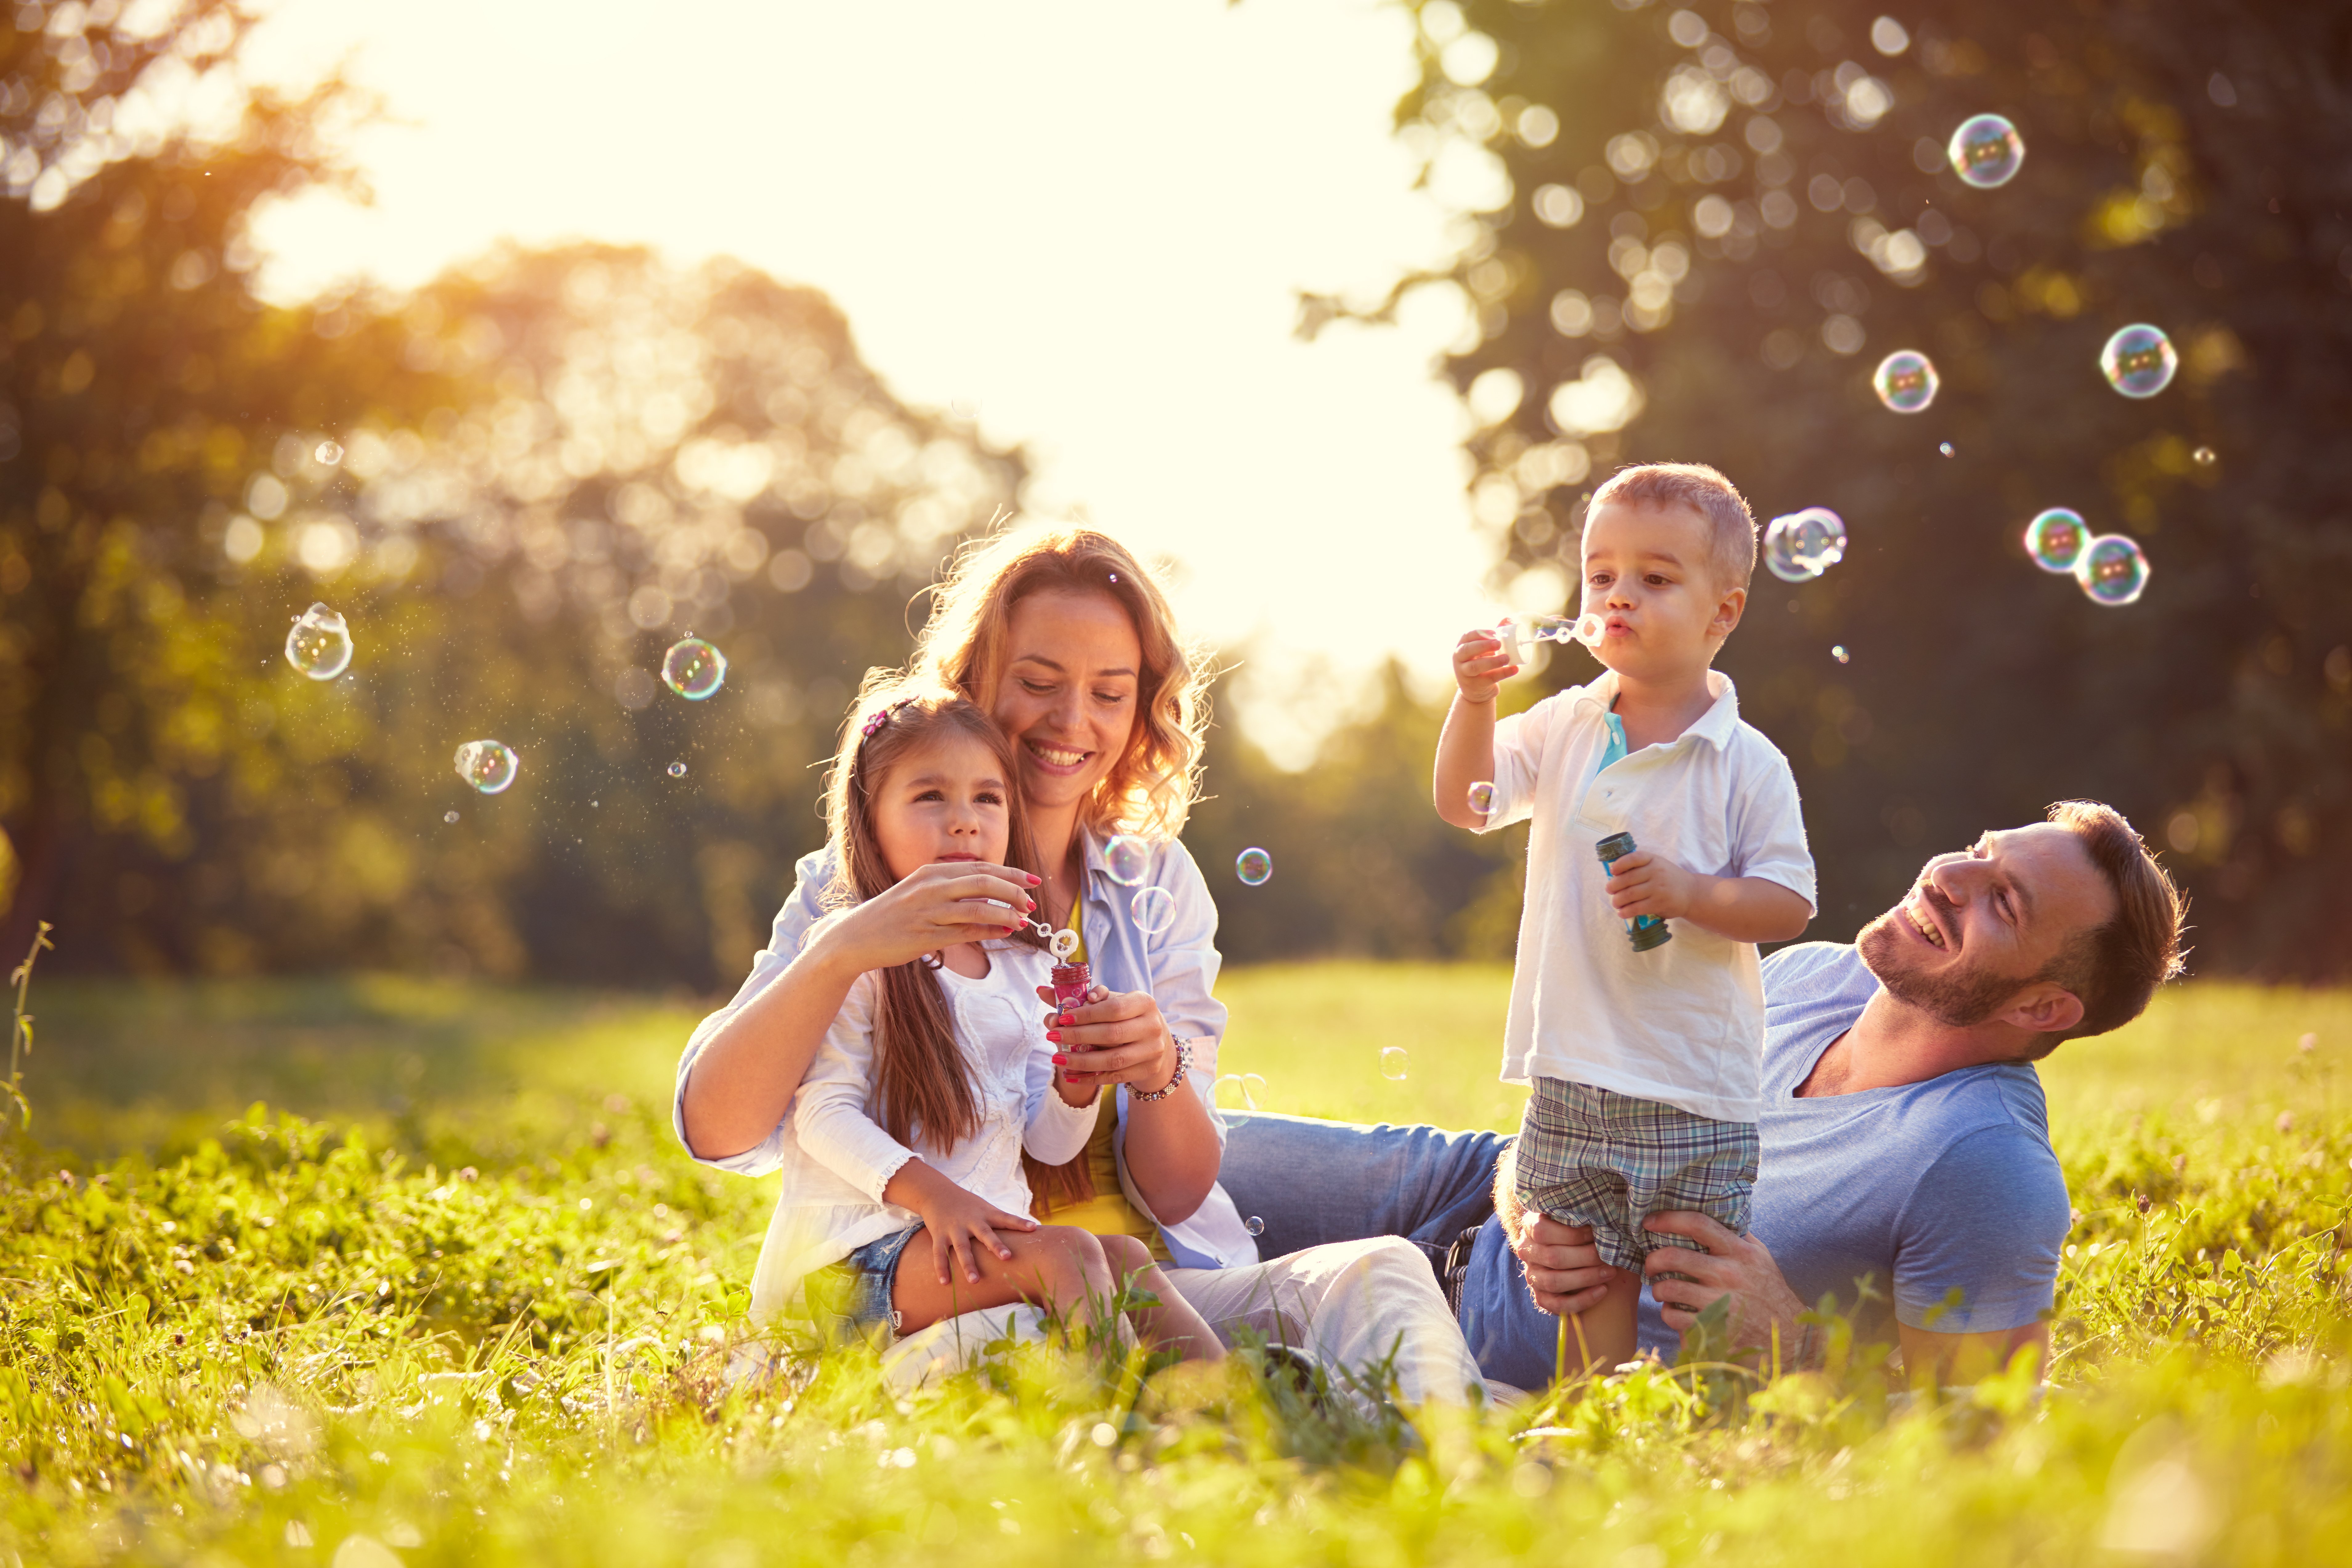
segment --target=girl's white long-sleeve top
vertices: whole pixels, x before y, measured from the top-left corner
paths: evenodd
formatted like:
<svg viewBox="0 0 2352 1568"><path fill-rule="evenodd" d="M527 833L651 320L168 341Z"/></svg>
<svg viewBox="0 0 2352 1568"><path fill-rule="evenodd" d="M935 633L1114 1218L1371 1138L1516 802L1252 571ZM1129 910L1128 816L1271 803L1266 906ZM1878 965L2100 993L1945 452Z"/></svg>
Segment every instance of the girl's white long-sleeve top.
<svg viewBox="0 0 2352 1568"><path fill-rule="evenodd" d="M790 1300L805 1276L873 1240L922 1222L915 1212L884 1202L882 1193L902 1164L918 1157L958 1184L1006 1212L1025 1215L1033 1199L1020 1160L1024 1148L1047 1164L1063 1163L1082 1152L1097 1117L1096 1106L1068 1106L1053 1087L1052 1045L1045 1039L1045 1008L1034 988L1047 982L1052 960L1025 944L993 941L982 945L992 964L988 976L972 980L943 968L932 972L949 1004L956 1040L975 1091L980 1125L953 1147L941 1147L919 1127L911 1147L891 1138L875 1120L875 1018L881 989L876 973L862 974L853 986L791 1105L780 1163L783 1184L752 1285L755 1300L780 1305Z"/></svg>

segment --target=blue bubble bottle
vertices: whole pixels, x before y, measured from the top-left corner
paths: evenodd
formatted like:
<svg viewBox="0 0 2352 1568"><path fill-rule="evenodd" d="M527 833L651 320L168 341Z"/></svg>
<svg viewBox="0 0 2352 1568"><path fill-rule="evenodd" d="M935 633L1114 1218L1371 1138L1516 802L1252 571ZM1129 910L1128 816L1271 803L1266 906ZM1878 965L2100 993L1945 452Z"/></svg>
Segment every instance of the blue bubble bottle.
<svg viewBox="0 0 2352 1568"><path fill-rule="evenodd" d="M1651 951L1672 940L1672 933L1663 917L1644 915L1625 921L1626 931L1630 945L1636 952ZM1613 865L1619 859L1634 852L1638 846L1630 832L1619 832L1599 841L1595 849L1606 873L1613 875Z"/></svg>

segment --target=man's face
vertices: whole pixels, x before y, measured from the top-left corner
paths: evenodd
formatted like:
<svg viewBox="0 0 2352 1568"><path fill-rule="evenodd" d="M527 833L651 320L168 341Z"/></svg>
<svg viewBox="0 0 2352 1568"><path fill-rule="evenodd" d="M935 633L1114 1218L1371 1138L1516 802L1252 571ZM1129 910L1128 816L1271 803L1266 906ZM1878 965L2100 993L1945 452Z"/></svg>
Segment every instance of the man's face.
<svg viewBox="0 0 2352 1568"><path fill-rule="evenodd" d="M1856 941L1863 960L1892 996L1953 1027L1973 1027L1987 1022L2052 966L2076 937L2106 922L2116 912L2116 900L2075 834L2053 823L1987 833L1968 851L1931 858L1903 901L1865 927Z"/></svg>

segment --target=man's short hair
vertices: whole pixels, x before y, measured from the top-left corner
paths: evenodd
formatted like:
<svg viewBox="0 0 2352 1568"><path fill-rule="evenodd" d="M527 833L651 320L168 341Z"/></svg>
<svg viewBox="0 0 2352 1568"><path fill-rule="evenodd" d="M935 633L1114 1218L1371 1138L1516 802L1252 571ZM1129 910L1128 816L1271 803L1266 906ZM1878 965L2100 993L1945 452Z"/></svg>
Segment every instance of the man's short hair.
<svg viewBox="0 0 2352 1568"><path fill-rule="evenodd" d="M1724 588L1747 586L1757 561L1757 525L1752 510L1730 480L1713 467L1701 464L1669 463L1630 466L1612 474L1592 496L1586 513L1611 503L1657 508L1685 507L1696 512L1710 529L1710 562Z"/></svg>
<svg viewBox="0 0 2352 1568"><path fill-rule="evenodd" d="M2061 801L2049 807L2046 819L2074 833L2116 898L2116 913L2104 924L2074 937L2042 977L2063 985L2084 1004L2084 1016L2073 1029L2049 1039L2042 1055L2064 1039L2098 1036L2121 1026L2143 1012L2158 986L2182 972L2186 900L2138 834L2120 813L2099 802Z"/></svg>

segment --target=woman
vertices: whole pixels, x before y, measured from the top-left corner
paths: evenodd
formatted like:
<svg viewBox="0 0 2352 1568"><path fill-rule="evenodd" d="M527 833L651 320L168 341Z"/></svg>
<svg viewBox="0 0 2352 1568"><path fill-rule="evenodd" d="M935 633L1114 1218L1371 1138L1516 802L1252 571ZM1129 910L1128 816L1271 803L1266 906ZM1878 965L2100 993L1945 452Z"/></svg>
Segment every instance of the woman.
<svg viewBox="0 0 2352 1568"><path fill-rule="evenodd" d="M953 942L1003 933L1010 909L1077 931L1105 999L1070 1011L1055 1031L1073 1080L1107 1089L1087 1152L1036 1179L1039 1218L1143 1240L1177 1289L1222 1333L1240 1325L1308 1344L1328 1360L1360 1367L1398 1349L1397 1378L1407 1401L1460 1398L1477 1374L1422 1251L1393 1236L1334 1243L1261 1263L1249 1226L1216 1181L1225 1132L1211 1100L1226 1011L1213 999L1215 910L1199 869L1176 837L1194 796L1206 708L1204 661L1181 640L1158 582L1122 545L1095 531L1066 529L1034 537L1003 535L964 556L944 586L909 667L913 679L961 690L989 710L1013 743L1041 877L1000 866L930 867L820 924L834 870L821 852L802 859L798 882L738 996L697 1028L681 1058L674 1119L682 1142L698 1161L753 1174L776 1167L791 1099L856 977ZM1105 846L1117 834L1140 836L1150 846L1140 881L1111 876ZM772 1314L792 1306L771 1246L753 1281L753 1310ZM1138 921L1134 900L1149 888L1164 891L1173 919Z"/></svg>

